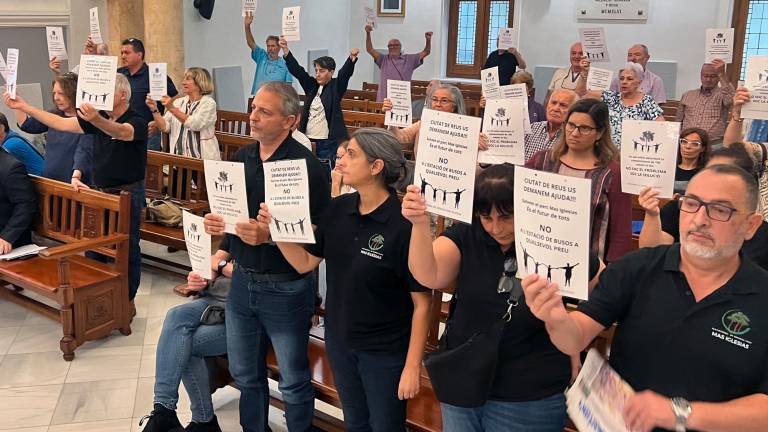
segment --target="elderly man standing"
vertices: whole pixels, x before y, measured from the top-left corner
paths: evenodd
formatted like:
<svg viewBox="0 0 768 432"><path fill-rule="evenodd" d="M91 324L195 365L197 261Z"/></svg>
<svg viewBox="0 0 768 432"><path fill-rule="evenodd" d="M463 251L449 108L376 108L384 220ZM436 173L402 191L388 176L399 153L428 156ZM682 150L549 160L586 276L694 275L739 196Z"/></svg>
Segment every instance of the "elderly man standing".
<svg viewBox="0 0 768 432"><path fill-rule="evenodd" d="M581 73L581 59L584 55L582 45L579 41L570 46L570 67L557 69L553 75L548 88L550 92L557 89L564 89L575 90L579 78Z"/></svg>
<svg viewBox="0 0 768 432"><path fill-rule="evenodd" d="M681 128L699 127L707 132L710 138L710 144L721 144L728 121L728 114L733 104L733 98L735 94L735 88L727 79L725 72L726 66L724 60L716 59L710 64L704 64L701 69L701 87L684 93L681 99L677 114L676 121L682 122Z"/></svg>
<svg viewBox="0 0 768 432"><path fill-rule="evenodd" d="M659 76L647 69L647 64L650 58L647 46L642 44L636 44L629 48L627 55L627 61L641 65L643 69L643 79L639 88L643 93L648 94L659 104L666 102L667 99L663 81ZM619 85L618 76L615 76L611 85L610 90L615 91L619 91Z"/></svg>
<svg viewBox="0 0 768 432"><path fill-rule="evenodd" d="M433 34L431 31L425 33L425 46L423 50L416 54L403 54L401 42L397 39L392 39L388 41L388 55L383 55L374 49L371 37L371 33L373 29L370 25L365 25L366 39L366 51L373 57L376 64L380 69L380 79L377 96L377 102L382 102L387 96L387 83L389 79L405 81L411 81L414 70L423 63L423 59L429 55L431 51L431 39Z"/></svg>
<svg viewBox="0 0 768 432"><path fill-rule="evenodd" d="M550 96L546 108L546 121L540 121L531 124L531 132L525 135L524 142L525 161L529 160L537 151L550 149L559 138L562 132L562 124L570 107L578 100L578 96L574 91L565 89L555 89Z"/></svg>
<svg viewBox="0 0 768 432"><path fill-rule="evenodd" d="M266 49L259 46L254 39L251 29L251 25L253 21L253 15L249 13L244 17L244 26L247 45L251 50L251 57L256 64L256 69L252 86L251 95L255 95L258 90L263 83L271 81L279 81L291 83L293 78L287 68L285 61L279 54L280 49L278 36L271 35L267 37L265 43Z"/></svg>
<svg viewBox="0 0 768 432"><path fill-rule="evenodd" d="M752 175L733 165L714 165L704 169L691 180L684 196L679 199L680 217L680 243L643 249L609 265L587 301L580 304L577 312L567 313L557 286L534 274L523 281L526 301L535 317L543 321L554 345L567 354L578 354L604 329L617 323L609 360L611 365L637 392L626 401L622 414L628 429L634 431L666 430L737 431L766 431L768 426L768 318L765 313L768 303L768 273L739 253L745 240L752 238L762 221L757 212L757 183Z"/></svg>

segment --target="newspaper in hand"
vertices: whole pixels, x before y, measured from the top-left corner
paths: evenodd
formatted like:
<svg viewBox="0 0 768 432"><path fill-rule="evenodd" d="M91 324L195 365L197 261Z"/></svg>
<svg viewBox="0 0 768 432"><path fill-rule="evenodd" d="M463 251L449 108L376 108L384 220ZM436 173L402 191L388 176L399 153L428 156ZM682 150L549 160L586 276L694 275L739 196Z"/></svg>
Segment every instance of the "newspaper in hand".
<svg viewBox="0 0 768 432"><path fill-rule="evenodd" d="M625 423L623 416L624 405L629 398L634 395L634 391L595 349L591 349L575 382L566 393L568 415L572 420L579 431L591 431L630 432Z"/></svg>

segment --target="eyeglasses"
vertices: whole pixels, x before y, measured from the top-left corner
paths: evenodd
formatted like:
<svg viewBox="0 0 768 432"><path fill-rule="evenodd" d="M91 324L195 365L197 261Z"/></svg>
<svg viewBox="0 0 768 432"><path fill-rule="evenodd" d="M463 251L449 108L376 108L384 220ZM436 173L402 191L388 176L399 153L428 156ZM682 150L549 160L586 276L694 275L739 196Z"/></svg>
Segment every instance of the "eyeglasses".
<svg viewBox="0 0 768 432"><path fill-rule="evenodd" d="M388 46L387 44L388 48L396 47L400 47L402 45L400 44L388 44Z"/></svg>
<svg viewBox="0 0 768 432"><path fill-rule="evenodd" d="M680 138L678 143L682 146L684 145L695 148L699 148L704 144L700 141L690 140L690 141L684 138Z"/></svg>
<svg viewBox="0 0 768 432"><path fill-rule="evenodd" d="M517 263L515 257L510 257L505 260L504 265L504 269L500 278L498 282L497 293L507 293L511 291L514 285L515 275L517 272Z"/></svg>
<svg viewBox="0 0 768 432"><path fill-rule="evenodd" d="M440 99L432 96L431 101L434 105L435 104L441 105L454 104L454 101L446 98Z"/></svg>
<svg viewBox="0 0 768 432"><path fill-rule="evenodd" d="M678 198L679 209L684 212L689 213L697 213L702 206L704 206L708 217L713 220L723 222L728 222L734 213L738 211L738 210L723 204L715 203L708 203L700 200L694 197L684 195Z"/></svg>
<svg viewBox="0 0 768 432"><path fill-rule="evenodd" d="M565 128L566 132L571 133L577 129L580 135L589 135L595 132L596 128L590 126L584 125L577 125L569 121L566 123Z"/></svg>

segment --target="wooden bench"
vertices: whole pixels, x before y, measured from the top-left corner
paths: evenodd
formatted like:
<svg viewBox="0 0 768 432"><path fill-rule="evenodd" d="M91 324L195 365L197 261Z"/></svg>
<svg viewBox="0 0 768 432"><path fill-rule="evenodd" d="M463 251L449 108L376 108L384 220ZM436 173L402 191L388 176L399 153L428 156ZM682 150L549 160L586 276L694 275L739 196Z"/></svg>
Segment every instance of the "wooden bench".
<svg viewBox="0 0 768 432"><path fill-rule="evenodd" d="M236 112L233 111L217 110L217 119L215 127L216 131L239 135L250 136L250 121L248 113Z"/></svg>
<svg viewBox="0 0 768 432"><path fill-rule="evenodd" d="M34 229L38 235L63 244L43 250L31 259L0 262L0 280L15 285L16 289L0 288L0 298L22 305L61 323L64 332L59 344L65 360L72 361L76 348L86 342L107 336L114 330L118 330L124 335L129 335L132 310L128 297L128 247L130 212L130 194L124 191L118 196L91 190L74 191L70 184L30 175L38 194L39 210ZM111 264L102 263L82 256L87 251L94 251L113 259ZM26 296L25 290L43 297L57 306L53 306Z"/></svg>
<svg viewBox="0 0 768 432"><path fill-rule="evenodd" d="M358 90L354 90L348 89L342 98L349 99L360 99L372 101L376 102L377 96L377 91Z"/></svg>
<svg viewBox="0 0 768 432"><path fill-rule="evenodd" d="M341 107L343 111L357 111L375 113L382 113L382 103L361 99L342 99L340 103Z"/></svg>
<svg viewBox="0 0 768 432"><path fill-rule="evenodd" d="M666 121L675 121L679 107L680 101L676 100L668 100L660 105L663 111L663 115Z"/></svg>
<svg viewBox="0 0 768 432"><path fill-rule="evenodd" d="M344 122L347 127L347 129L350 134L355 130L366 127L373 127L384 128L384 121L385 117L384 114L353 111L342 111Z"/></svg>
<svg viewBox="0 0 768 432"><path fill-rule="evenodd" d="M231 161L236 153L242 148L254 143L256 140L249 136L231 134L220 132L216 132L215 135L218 141L221 150L222 160Z"/></svg>

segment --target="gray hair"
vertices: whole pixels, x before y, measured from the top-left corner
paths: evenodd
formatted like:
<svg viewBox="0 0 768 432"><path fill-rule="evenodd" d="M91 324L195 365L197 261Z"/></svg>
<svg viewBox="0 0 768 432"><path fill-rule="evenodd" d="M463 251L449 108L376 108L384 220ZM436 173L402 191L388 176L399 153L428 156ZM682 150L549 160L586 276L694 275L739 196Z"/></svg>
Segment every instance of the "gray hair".
<svg viewBox="0 0 768 432"><path fill-rule="evenodd" d="M387 130L378 128L361 128L354 132L351 139L355 139L358 145L365 155L369 163L373 163L376 160L382 160L384 166L380 174L380 176L384 184L399 191L404 190L412 181L412 171L410 174L406 167L406 160L403 155L402 150L402 145L395 136L394 134Z"/></svg>
<svg viewBox="0 0 768 432"><path fill-rule="evenodd" d="M638 81L642 81L644 77L644 72L642 66L639 64L631 62L627 62L619 71L619 75L623 71L628 70L632 71Z"/></svg>
<svg viewBox="0 0 768 432"><path fill-rule="evenodd" d="M702 169L695 177L706 171L710 171L716 174L723 175L729 175L737 177L744 183L746 191L746 196L747 210L751 212L757 211L759 199L759 186L756 177L746 171L742 168L736 165L717 164Z"/></svg>
<svg viewBox="0 0 768 432"><path fill-rule="evenodd" d="M299 116L301 112L301 107L298 95L294 87L286 83L277 81L265 82L260 88L259 91L265 91L270 92L279 96L281 100L281 109L283 116Z"/></svg>
<svg viewBox="0 0 768 432"><path fill-rule="evenodd" d="M446 90L450 92L453 99L455 109L453 113L464 115L466 115L466 111L464 99L462 94L460 90L456 86L448 84L441 84L434 88L432 92L433 95L435 91L442 89ZM432 95L427 96L431 98Z"/></svg>
<svg viewBox="0 0 768 432"><path fill-rule="evenodd" d="M108 55L109 53L109 49L107 44L103 43L99 44L96 44L95 49L95 54L98 55Z"/></svg>
<svg viewBox="0 0 768 432"><path fill-rule="evenodd" d="M126 100L129 101L132 95L131 88L130 84L126 76L120 73L116 73L116 77L115 92L125 92L126 96Z"/></svg>

